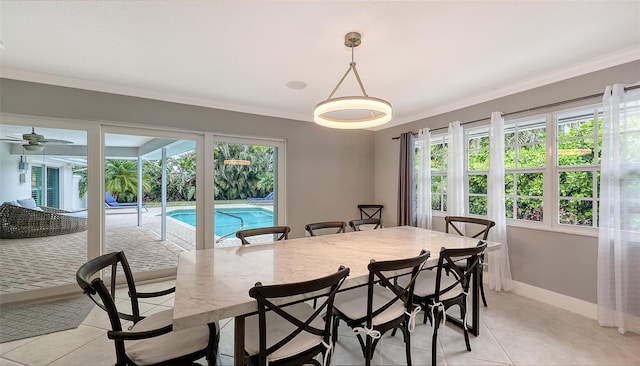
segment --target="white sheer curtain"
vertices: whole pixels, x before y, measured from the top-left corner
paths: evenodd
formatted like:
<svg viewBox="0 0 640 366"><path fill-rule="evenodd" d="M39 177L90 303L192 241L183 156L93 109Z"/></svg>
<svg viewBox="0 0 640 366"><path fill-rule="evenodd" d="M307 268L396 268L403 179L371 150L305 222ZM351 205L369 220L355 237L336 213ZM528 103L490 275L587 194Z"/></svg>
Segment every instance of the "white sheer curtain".
<svg viewBox="0 0 640 366"><path fill-rule="evenodd" d="M598 257L598 320L601 325L617 327L620 334L629 331L640 334L640 89L625 92L622 84L606 88L603 103L603 127L601 173Z"/></svg>
<svg viewBox="0 0 640 366"><path fill-rule="evenodd" d="M497 225L490 231L489 240L498 242L503 244L499 250L489 252L489 285L491 289L498 291L509 291L513 289L508 253L506 226L505 201L505 185L504 156L505 152L504 139L504 119L500 112L493 112L491 116L490 137L489 173L488 178L488 218L494 221Z"/></svg>
<svg viewBox="0 0 640 366"><path fill-rule="evenodd" d="M423 228L432 229L431 187L431 133L428 127L419 129L416 145L418 146L418 157L417 196L417 226Z"/></svg>
<svg viewBox="0 0 640 366"><path fill-rule="evenodd" d="M450 216L465 216L464 183L464 158L465 160L464 147L465 143L463 129L460 121L450 122L448 129L448 144L447 199L447 211Z"/></svg>

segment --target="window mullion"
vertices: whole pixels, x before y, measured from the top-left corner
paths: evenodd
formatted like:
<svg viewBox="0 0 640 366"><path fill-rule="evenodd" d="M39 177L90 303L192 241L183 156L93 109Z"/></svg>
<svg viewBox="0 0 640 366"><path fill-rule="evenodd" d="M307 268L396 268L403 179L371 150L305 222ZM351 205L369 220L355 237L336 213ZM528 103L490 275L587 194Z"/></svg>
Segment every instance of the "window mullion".
<svg viewBox="0 0 640 366"><path fill-rule="evenodd" d="M543 207L547 207L546 213L543 217L543 223L549 227L553 227L555 222L557 222L558 200L556 199L558 191L557 186L557 175L554 171L556 166L556 151L557 129L555 121L555 113L550 113L546 115L546 163L543 181Z"/></svg>

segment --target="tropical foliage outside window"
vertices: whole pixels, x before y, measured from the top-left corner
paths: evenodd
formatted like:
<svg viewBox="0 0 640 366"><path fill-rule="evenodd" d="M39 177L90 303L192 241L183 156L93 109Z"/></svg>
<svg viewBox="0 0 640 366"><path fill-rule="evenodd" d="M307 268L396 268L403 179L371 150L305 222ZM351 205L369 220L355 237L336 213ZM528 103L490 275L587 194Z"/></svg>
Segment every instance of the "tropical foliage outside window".
<svg viewBox="0 0 640 366"><path fill-rule="evenodd" d="M432 210L446 212L447 208L447 170L448 148L446 136L443 135L439 136L432 136L431 141L431 191Z"/></svg>
<svg viewBox="0 0 640 366"><path fill-rule="evenodd" d="M216 144L214 155L215 168L214 187L216 200L234 200L265 196L274 189L274 168L275 148L263 146L257 146L238 144ZM194 201L196 190L196 161L195 150L183 153L167 158L167 201L173 202L182 201ZM137 160L127 159L106 159L105 164L105 189L109 192L120 202L135 202L137 198L137 187L138 181ZM159 202L161 198L162 176L162 160L143 160L143 202ZM80 175L80 197L84 196L87 190L86 170L78 170L75 174ZM224 165L224 159L242 159L250 161L250 165Z"/></svg>
<svg viewBox="0 0 640 366"><path fill-rule="evenodd" d="M557 181L559 214L558 219L560 224L565 224L597 227L598 199L600 180L600 150L602 142L602 118L601 111L594 109L557 114L557 121Z"/></svg>
<svg viewBox="0 0 640 366"><path fill-rule="evenodd" d="M593 106L505 122L505 176L506 218L513 220L585 227L597 227L598 195L600 183L600 152L602 140L602 124L601 111L598 106ZM489 134L487 126L467 130L467 208L470 215L487 216L487 180L489 165ZM431 153L432 183L432 210L446 212L446 196L447 144L445 135L432 137ZM557 212L546 218L552 211ZM545 184L545 180L554 184ZM552 207L545 207L545 202Z"/></svg>
<svg viewBox="0 0 640 366"><path fill-rule="evenodd" d="M544 172L546 164L546 117L525 120L512 123L505 127L505 182L506 214L507 218L522 220L542 222L544 217L543 203L544 183Z"/></svg>

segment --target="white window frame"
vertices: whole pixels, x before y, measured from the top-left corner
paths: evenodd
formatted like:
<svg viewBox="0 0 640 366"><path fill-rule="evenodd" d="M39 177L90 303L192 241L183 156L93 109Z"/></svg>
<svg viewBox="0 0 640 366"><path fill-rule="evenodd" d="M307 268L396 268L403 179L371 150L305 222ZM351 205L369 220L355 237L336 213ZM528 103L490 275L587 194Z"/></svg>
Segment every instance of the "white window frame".
<svg viewBox="0 0 640 366"><path fill-rule="evenodd" d="M429 148L434 145L443 145L448 143L447 133L440 133L442 134L431 135L431 145ZM432 166L431 171L431 175L432 181L434 176L445 177L449 176L446 170L440 171L434 171ZM447 215L447 211L441 210L432 210L432 217L443 217ZM442 198L446 198L442 191L438 193ZM434 193L435 192L431 191L432 197L433 198ZM430 203L430 207L432 208L432 203Z"/></svg>
<svg viewBox="0 0 640 366"><path fill-rule="evenodd" d="M592 172L594 197L584 199L593 201L593 226L597 225L599 204L599 193L597 189L597 179L600 168L598 156L602 147L598 144L597 123L594 127L594 147L595 153L594 164L588 165L558 166L558 116L577 111L593 110L596 121L601 112L601 106L596 103L577 107L559 110L505 121L505 132L516 125L526 125L530 120L533 125L535 120L544 120L544 126L546 131L545 148L546 154L544 167L536 168L505 168L505 174L543 173L543 192L542 196L543 212L543 220L539 222L507 217L507 226L518 227L596 237L598 233L598 226L591 227L563 224L559 223L559 204L561 199L575 199L571 197L560 197L559 188L559 174L563 172L586 171ZM489 134L489 125L485 124L477 127L465 128L465 167L466 197L465 202L466 212L469 212L469 175L482 174L488 174L488 170L484 171L477 170L469 171L469 138L484 134ZM447 135L444 133L432 136L431 145L446 142ZM432 210L433 217L443 217L447 215L447 211ZM432 176L447 176L446 172L436 172L432 171ZM514 182L514 189L513 198L517 197L517 182ZM574 139L588 139L592 136L585 136ZM535 143L517 145L517 147L532 145ZM486 217L487 216L473 215L468 216ZM515 159L518 153L516 148Z"/></svg>
<svg viewBox="0 0 640 366"><path fill-rule="evenodd" d="M471 194L469 191L470 184L469 177L473 175L485 175L488 180L489 170L470 170L469 162L470 152L469 143L471 139L485 137L489 138L489 128L488 124L483 126L473 127L465 130L465 168L464 172L465 190L465 211L469 217L482 217L486 218L488 214L480 215L471 213L470 208L470 197L486 197L488 203L488 192L484 194L476 194L478 193ZM480 151L484 149L474 149L474 151Z"/></svg>
<svg viewBox="0 0 640 366"><path fill-rule="evenodd" d="M553 207L555 216L551 226L554 231L558 231L590 236L598 236L598 228L597 224L598 220L600 202L597 181L601 166L598 159L601 154L601 147L598 142L599 135L597 125L598 117L602 118L602 108L601 104L592 104L584 106L556 111L552 113L552 123L554 127L553 144L553 154L551 158L553 168L553 194L554 198ZM574 165L560 166L558 163L558 115L567 114L574 112L592 110L595 123L594 126L594 132L591 136L587 136L567 139L563 139L563 141L577 140L582 140L590 138L594 138L594 163L589 165ZM583 171L592 172L592 183L593 197L585 199L592 201L593 222L591 227L565 224L559 223L559 215L560 211L559 204L561 199L580 199L573 197L560 197L559 174L562 172L581 172Z"/></svg>

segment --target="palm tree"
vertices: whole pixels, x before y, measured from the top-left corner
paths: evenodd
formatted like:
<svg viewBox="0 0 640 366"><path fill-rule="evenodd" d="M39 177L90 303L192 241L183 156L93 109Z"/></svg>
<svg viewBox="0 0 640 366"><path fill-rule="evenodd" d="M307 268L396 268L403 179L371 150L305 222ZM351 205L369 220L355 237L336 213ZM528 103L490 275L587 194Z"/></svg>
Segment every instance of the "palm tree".
<svg viewBox="0 0 640 366"><path fill-rule="evenodd" d="M105 189L110 192L117 199L121 196L126 201L134 201L137 194L138 186L137 161L120 159L108 159L105 163ZM143 181L143 189L148 191L150 188L149 184Z"/></svg>

